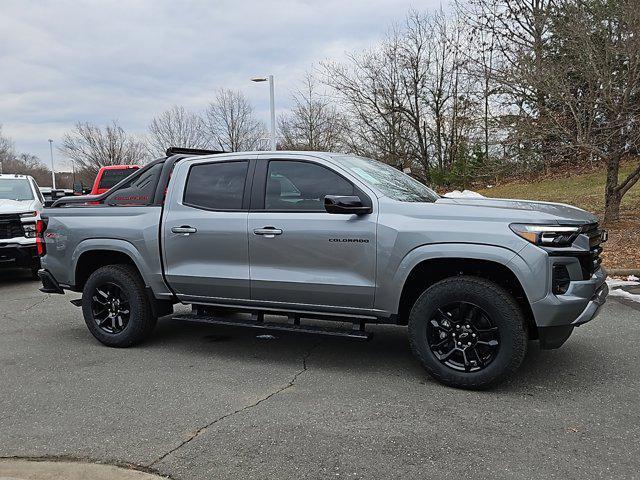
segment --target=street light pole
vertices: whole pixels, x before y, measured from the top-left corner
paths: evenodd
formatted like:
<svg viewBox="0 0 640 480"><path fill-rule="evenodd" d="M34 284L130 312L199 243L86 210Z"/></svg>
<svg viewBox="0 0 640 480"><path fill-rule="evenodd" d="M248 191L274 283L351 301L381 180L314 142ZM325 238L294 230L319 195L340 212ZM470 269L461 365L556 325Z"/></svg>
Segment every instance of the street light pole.
<svg viewBox="0 0 640 480"><path fill-rule="evenodd" d="M56 190L55 172L54 165L53 150L52 146L53 144L53 140L49 139L51 159L51 163L52 181L52 189Z"/></svg>
<svg viewBox="0 0 640 480"><path fill-rule="evenodd" d="M275 151L277 146L276 144L275 121L275 104L274 83L274 79L273 75L269 75L267 78L263 77L252 78L251 80L255 82L264 82L268 80L269 84L270 96L270 136L271 150Z"/></svg>
<svg viewBox="0 0 640 480"><path fill-rule="evenodd" d="M274 152L276 149L276 144L275 121L275 110L274 87L274 80L273 75L269 75L270 100L270 105L271 127L271 148Z"/></svg>

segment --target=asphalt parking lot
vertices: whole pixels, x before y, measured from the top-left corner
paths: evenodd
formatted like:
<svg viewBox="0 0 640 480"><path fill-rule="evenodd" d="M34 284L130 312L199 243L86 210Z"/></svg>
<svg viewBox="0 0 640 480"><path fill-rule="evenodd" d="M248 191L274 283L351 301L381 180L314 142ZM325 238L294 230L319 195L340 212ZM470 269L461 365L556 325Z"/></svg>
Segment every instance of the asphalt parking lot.
<svg viewBox="0 0 640 480"><path fill-rule="evenodd" d="M597 320L578 329L562 350L540 352L534 342L517 378L490 392L468 392L443 387L430 379L410 353L403 327L374 327L375 338L369 342L288 335L265 340L246 330L181 324L168 318L161 320L151 341L131 349L110 349L96 342L84 326L80 310L69 303L72 295L42 295L37 289L39 284L13 271L0 272L0 457L67 458L141 467L176 479L255 478L634 478L640 477L640 310L611 298Z"/></svg>

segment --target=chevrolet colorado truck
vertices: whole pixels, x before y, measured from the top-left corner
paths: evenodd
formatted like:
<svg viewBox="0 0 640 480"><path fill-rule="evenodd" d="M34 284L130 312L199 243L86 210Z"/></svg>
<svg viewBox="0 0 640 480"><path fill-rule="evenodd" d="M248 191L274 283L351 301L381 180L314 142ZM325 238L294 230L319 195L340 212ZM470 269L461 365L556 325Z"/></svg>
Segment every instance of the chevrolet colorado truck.
<svg viewBox="0 0 640 480"><path fill-rule="evenodd" d="M168 315L175 303L192 304L192 312L174 315L173 319L263 329L368 338L367 323L407 325L410 347L429 374L446 385L477 390L497 383L515 371L524 359L529 340L537 339L545 349L561 347L576 327L595 318L608 292L600 262L601 244L607 237L591 213L563 204L483 198L442 198L415 179L383 163L351 155L305 152L215 153L170 149L166 156L149 164L101 195L61 199L43 213L37 236L41 251L43 292L62 293L65 289L83 293L80 304L88 330L102 343L113 347L127 347L148 338L159 316ZM335 322L346 322L346 328L335 328Z"/></svg>
<svg viewBox="0 0 640 480"><path fill-rule="evenodd" d="M11 174L1 174L0 179L0 267L17 267L30 269L36 279L40 263L36 247L36 222L44 205L44 199L34 179L30 176Z"/></svg>

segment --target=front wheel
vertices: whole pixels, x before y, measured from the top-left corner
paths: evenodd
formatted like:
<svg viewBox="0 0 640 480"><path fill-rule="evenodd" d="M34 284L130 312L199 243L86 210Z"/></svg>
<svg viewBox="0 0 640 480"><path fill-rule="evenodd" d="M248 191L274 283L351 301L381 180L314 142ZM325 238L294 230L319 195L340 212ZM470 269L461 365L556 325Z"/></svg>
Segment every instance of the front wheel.
<svg viewBox="0 0 640 480"><path fill-rule="evenodd" d="M82 300L82 309L86 325L92 334L103 344L114 347L126 347L136 344L148 337L155 326L156 320L153 316L150 302L146 294L143 282L136 270L128 265L109 265L97 269L89 278L84 286Z"/></svg>
<svg viewBox="0 0 640 480"><path fill-rule="evenodd" d="M431 286L417 300L410 311L409 326L409 338L412 350L429 373L440 382L453 387L473 389L483 389L499 383L518 369L526 353L528 336L524 318L519 307L511 295L498 285L490 281L478 277L460 276L443 280Z"/></svg>

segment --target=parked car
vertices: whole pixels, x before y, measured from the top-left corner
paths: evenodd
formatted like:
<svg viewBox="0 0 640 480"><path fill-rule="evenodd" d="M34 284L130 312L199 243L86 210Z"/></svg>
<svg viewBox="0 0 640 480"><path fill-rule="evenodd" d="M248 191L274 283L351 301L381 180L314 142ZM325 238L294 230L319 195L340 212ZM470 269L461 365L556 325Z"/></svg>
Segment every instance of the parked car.
<svg viewBox="0 0 640 480"><path fill-rule="evenodd" d="M36 224L44 204L44 199L33 177L23 175L3 174L0 177L0 267L18 267L30 269L34 278L37 278L37 273L40 266L40 262L36 246Z"/></svg>
<svg viewBox="0 0 640 480"><path fill-rule="evenodd" d="M265 152L200 155L171 151L102 195L61 199L43 213L39 237L43 250L41 277L44 291L58 294L66 290L82 292L81 305L87 328L104 345L126 348L149 337L158 317L172 312L173 303L192 304L193 313L175 315L173 319L227 325L242 325L261 330L292 331L368 339L367 323L406 325L412 350L431 376L450 386L482 389L505 379L521 365L530 339L538 339L543 349L560 348L575 328L594 318L607 297L606 274L600 266L601 243L607 238L593 214L564 204L483 198L443 198L413 178L383 163L350 155L306 152ZM301 317L354 323L352 329L321 328L301 323ZM286 315L287 321L265 321L264 314ZM251 316L222 315L219 311L246 312Z"/></svg>
<svg viewBox="0 0 640 480"><path fill-rule="evenodd" d="M112 187L127 177L140 168L138 165L115 165L111 166L107 166L101 167L94 181L90 194L93 195L98 195L107 192Z"/></svg>

